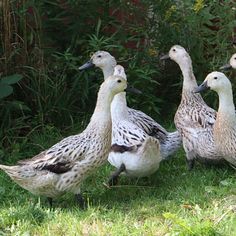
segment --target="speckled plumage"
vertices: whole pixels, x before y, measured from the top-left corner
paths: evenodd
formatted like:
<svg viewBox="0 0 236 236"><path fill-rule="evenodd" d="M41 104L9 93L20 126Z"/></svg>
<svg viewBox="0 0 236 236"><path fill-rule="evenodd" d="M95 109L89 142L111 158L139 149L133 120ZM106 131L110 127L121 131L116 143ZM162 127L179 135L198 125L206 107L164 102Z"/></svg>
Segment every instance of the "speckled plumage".
<svg viewBox="0 0 236 236"><path fill-rule="evenodd" d="M216 118L216 111L211 108L205 103L200 94L193 93L193 90L197 88L197 83L194 74L193 74L191 58L190 57L183 47L176 45L170 49L169 53L169 57L177 63L178 63L182 72L183 76L183 84L181 101L174 118L174 122L177 128L182 135L183 145L186 155L187 160L190 164L189 168L191 169L193 166L193 161L197 159L204 162L211 163L216 163L223 160L220 154L217 150L213 138L213 126L215 122Z"/></svg>
<svg viewBox="0 0 236 236"><path fill-rule="evenodd" d="M236 166L236 118L235 107L233 102L233 98L231 82L229 80L223 73L217 72L213 72L208 75L204 81L205 88L208 87L212 90L217 91L219 98L219 107L217 115L216 121L213 127L213 134L215 143L217 148L224 158L232 164ZM199 88L203 87L201 84Z"/></svg>
<svg viewBox="0 0 236 236"><path fill-rule="evenodd" d="M181 136L178 131L173 132L169 132L159 124L146 114L142 112L128 107L128 120L137 126L141 129L148 135L158 139L160 143L161 153L162 158L165 159L172 154L178 150L182 143ZM114 73L114 67L116 66L116 62L115 58L105 51L96 51L91 58L90 62L96 66L103 70L104 80ZM79 68L88 68L83 65Z"/></svg>
<svg viewBox="0 0 236 236"><path fill-rule="evenodd" d="M162 159L160 152L160 147L159 140L155 138L150 136L134 122L130 121L129 117L128 108L126 102L126 93L120 93L115 96L112 103L111 107L112 125L112 147L116 146L116 149L112 148L108 158L109 163L119 169L122 164L126 167L124 172L129 176L136 177L141 177L150 175L156 171L159 167L159 164ZM126 77L123 66L117 65L115 68L114 75L118 75L126 79Z"/></svg>
<svg viewBox="0 0 236 236"><path fill-rule="evenodd" d="M30 159L19 161L18 165L10 166L0 165L0 168L6 172L13 180L21 186L34 194L41 195L53 198L65 192L71 192L76 194L80 192L80 184L91 172L106 161L110 150L111 142L111 125L110 105L114 95L124 90L127 84L125 80L118 76L112 76L102 84L99 91L96 107L90 122L85 130L80 134L67 137L47 150Z"/></svg>

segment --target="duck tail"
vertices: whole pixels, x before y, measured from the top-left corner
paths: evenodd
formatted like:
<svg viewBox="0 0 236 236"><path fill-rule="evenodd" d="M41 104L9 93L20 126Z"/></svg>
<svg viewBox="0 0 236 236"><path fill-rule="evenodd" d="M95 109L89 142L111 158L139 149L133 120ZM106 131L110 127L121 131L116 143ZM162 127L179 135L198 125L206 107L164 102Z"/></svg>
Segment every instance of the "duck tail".
<svg viewBox="0 0 236 236"><path fill-rule="evenodd" d="M141 153L147 152L149 148L150 149L155 150L155 146L156 148L157 153L160 153L160 144L159 140L151 136L150 136L148 137L147 137L142 145Z"/></svg>
<svg viewBox="0 0 236 236"><path fill-rule="evenodd" d="M12 178L16 177L18 173L18 169L17 166L10 166L4 165L0 165L0 169L1 169L8 175Z"/></svg>
<svg viewBox="0 0 236 236"><path fill-rule="evenodd" d="M172 155L181 147L182 143L182 139L181 134L177 131L169 133L167 137L166 142L162 144L162 148L161 152L164 160L167 160L171 158L171 154Z"/></svg>
<svg viewBox="0 0 236 236"><path fill-rule="evenodd" d="M1 169L6 172L11 169L11 166L1 165L0 163L0 169Z"/></svg>
<svg viewBox="0 0 236 236"><path fill-rule="evenodd" d="M182 138L180 133L178 132L180 131L173 131L175 132L170 132L168 135L168 139L177 146L181 146L182 142Z"/></svg>

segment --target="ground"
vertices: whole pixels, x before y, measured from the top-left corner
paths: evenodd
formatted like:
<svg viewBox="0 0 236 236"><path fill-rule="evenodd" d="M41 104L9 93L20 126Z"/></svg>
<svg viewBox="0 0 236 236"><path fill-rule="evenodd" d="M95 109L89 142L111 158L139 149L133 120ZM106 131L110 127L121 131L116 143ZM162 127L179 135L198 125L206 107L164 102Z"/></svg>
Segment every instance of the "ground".
<svg viewBox="0 0 236 236"><path fill-rule="evenodd" d="M82 186L83 194L88 202L88 209L84 211L80 210L72 194L67 194L55 200L52 210L45 199L34 196L13 183L8 176L0 171L0 235L125 235L184 235L231 235L236 235L236 191L235 170L230 167L209 167L199 164L190 172L186 169L183 150L180 150L171 160L161 163L160 168L156 173L148 178L140 179L129 179L124 176L120 179L118 186L108 189L103 184L107 180L110 173L113 169L108 163L96 171ZM36 135L36 141L41 149L47 141ZM27 144L24 144L27 150Z"/></svg>

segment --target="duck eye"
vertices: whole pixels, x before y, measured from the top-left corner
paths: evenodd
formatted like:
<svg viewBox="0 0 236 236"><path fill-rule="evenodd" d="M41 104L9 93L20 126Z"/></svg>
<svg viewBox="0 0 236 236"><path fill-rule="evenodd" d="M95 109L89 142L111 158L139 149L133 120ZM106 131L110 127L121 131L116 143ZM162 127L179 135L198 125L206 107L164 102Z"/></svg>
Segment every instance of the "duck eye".
<svg viewBox="0 0 236 236"><path fill-rule="evenodd" d="M96 57L100 58L103 56L99 55Z"/></svg>
<svg viewBox="0 0 236 236"><path fill-rule="evenodd" d="M233 59L236 60L236 57Z"/></svg>
<svg viewBox="0 0 236 236"><path fill-rule="evenodd" d="M173 49L174 52L176 52L176 49Z"/></svg>
<svg viewBox="0 0 236 236"><path fill-rule="evenodd" d="M215 80L219 78L218 77L214 77Z"/></svg>
<svg viewBox="0 0 236 236"><path fill-rule="evenodd" d="M121 80L117 80L118 83L121 83Z"/></svg>

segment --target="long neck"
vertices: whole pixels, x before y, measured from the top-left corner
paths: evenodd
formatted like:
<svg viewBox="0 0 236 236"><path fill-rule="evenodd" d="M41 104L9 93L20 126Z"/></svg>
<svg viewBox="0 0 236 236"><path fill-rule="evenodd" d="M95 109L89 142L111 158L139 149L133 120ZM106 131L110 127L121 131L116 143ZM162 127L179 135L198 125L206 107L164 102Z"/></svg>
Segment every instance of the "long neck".
<svg viewBox="0 0 236 236"><path fill-rule="evenodd" d="M93 114L91 118L90 122L88 126L92 126L95 125L95 126L103 128L104 125L108 125L109 126L111 122L111 114L110 110L111 104L113 97L110 93L106 91L101 87L98 94L96 106Z"/></svg>
<svg viewBox="0 0 236 236"><path fill-rule="evenodd" d="M182 62L179 65L183 75L183 91L190 92L191 92L197 87L197 83L194 75L193 72L191 59L189 57L189 59Z"/></svg>
<svg viewBox="0 0 236 236"><path fill-rule="evenodd" d="M126 99L126 94L127 93L123 92L116 95L115 96L113 100L111 105L111 109L112 121L114 121L126 119L128 120L128 111Z"/></svg>
<svg viewBox="0 0 236 236"><path fill-rule="evenodd" d="M232 156L233 152L235 153L235 148L234 144L235 144L236 122L235 109L233 101L232 90L231 88L230 91L222 91L218 92L219 98L219 107L217 115L216 121L213 128L214 139L217 146L222 153L226 156Z"/></svg>
<svg viewBox="0 0 236 236"><path fill-rule="evenodd" d="M218 92L219 98L219 107L218 114L222 117L223 117L226 122L230 124L234 124L236 123L235 108L233 100L232 88L228 89L230 90L224 91L225 90Z"/></svg>
<svg viewBox="0 0 236 236"><path fill-rule="evenodd" d="M106 66L102 68L101 68L103 73L104 79L105 81L109 76L113 75L114 71L114 66L112 65L108 65Z"/></svg>
<svg viewBox="0 0 236 236"><path fill-rule="evenodd" d="M184 59L179 65L183 75L183 81L182 96L181 103L193 103L191 102L205 103L200 93L194 93L193 90L198 87L196 80L196 79L193 73L191 58L189 57L185 57Z"/></svg>

